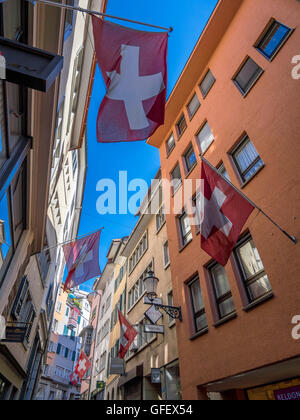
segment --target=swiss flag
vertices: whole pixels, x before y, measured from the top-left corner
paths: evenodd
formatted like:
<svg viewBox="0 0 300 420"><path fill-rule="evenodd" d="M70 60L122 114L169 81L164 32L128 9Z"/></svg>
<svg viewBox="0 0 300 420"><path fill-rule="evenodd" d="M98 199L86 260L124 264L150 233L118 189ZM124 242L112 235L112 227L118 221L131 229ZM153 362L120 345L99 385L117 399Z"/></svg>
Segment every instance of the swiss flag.
<svg viewBox="0 0 300 420"><path fill-rule="evenodd" d="M95 47L98 62L107 88L107 92L100 106L97 121L97 138L99 142L113 142L145 140L155 132L158 127L164 123L167 85L167 54L168 32L147 32L130 29L92 16Z"/></svg>
<svg viewBox="0 0 300 420"><path fill-rule="evenodd" d="M82 379L88 370L91 365L91 363L88 358L84 353L85 352L81 352L78 362L75 368L75 373L77 373L80 378L81 379Z"/></svg>
<svg viewBox="0 0 300 420"><path fill-rule="evenodd" d="M77 372L75 370L70 376L70 381L73 386L75 386L79 384L80 380L80 378Z"/></svg>
<svg viewBox="0 0 300 420"><path fill-rule="evenodd" d="M99 263L99 244L101 231L97 232L73 242L67 244L63 246L64 253L68 271L68 275L64 285L64 291L74 287L87 281L92 278L101 274Z"/></svg>
<svg viewBox="0 0 300 420"><path fill-rule="evenodd" d="M123 359L125 356L136 336L138 334L136 330L126 319L119 310L118 315L120 324L120 328L121 332L120 337L120 344L119 355L118 353L119 358Z"/></svg>
<svg viewBox="0 0 300 420"><path fill-rule="evenodd" d="M244 225L254 208L243 196L214 169L202 160L202 166L201 177L203 184L198 203L200 203L200 220L201 242L201 248L222 265L225 266L236 243Z"/></svg>

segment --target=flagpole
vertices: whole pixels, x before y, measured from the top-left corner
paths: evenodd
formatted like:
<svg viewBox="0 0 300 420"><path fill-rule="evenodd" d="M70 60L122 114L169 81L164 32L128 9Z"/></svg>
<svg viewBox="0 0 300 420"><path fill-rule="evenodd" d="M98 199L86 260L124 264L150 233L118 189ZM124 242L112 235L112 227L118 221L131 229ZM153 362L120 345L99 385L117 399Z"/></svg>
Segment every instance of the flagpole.
<svg viewBox="0 0 300 420"><path fill-rule="evenodd" d="M290 235L267 214L257 205L252 201L241 191L227 179L208 161L200 154L201 159L216 173L226 182L246 200L255 208L260 212L276 227L287 237L296 245L298 242L295 236Z"/></svg>
<svg viewBox="0 0 300 420"><path fill-rule="evenodd" d="M78 236L73 239L65 241L61 243L57 243L55 246L51 246L51 247L44 248L39 252L37 252L30 255L33 256L41 253L42 252L56 248L60 246L67 245L65 244L71 243L77 240L88 236L93 234L94 233L101 231L105 228L103 227L101 228L96 230L80 236Z"/></svg>
<svg viewBox="0 0 300 420"><path fill-rule="evenodd" d="M47 0L36 0L37 3L47 4L48 5L61 8L82 12L95 15L102 16L108 18L124 21L132 23L150 27L158 29L167 30L165 31L172 32L174 28L170 27L168 28L150 24L143 22L133 20L119 17L110 15L100 12L82 8L80 7L72 6L58 3ZM29 1L31 0L26 0Z"/></svg>

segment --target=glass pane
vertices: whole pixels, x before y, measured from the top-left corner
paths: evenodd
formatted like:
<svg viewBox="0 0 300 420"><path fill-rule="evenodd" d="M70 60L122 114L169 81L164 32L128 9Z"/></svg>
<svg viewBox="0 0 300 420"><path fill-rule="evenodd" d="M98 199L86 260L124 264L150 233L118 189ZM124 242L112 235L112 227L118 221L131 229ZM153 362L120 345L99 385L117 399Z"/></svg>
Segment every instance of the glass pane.
<svg viewBox="0 0 300 420"><path fill-rule="evenodd" d="M201 331L202 329L206 328L208 324L207 323L207 318L205 313L196 318L196 325L197 331Z"/></svg>
<svg viewBox="0 0 300 420"><path fill-rule="evenodd" d="M257 249L255 245L253 240L252 239L246 243L239 248L238 251L243 268L247 279L252 277L264 269L262 262Z"/></svg>
<svg viewBox="0 0 300 420"><path fill-rule="evenodd" d="M247 171L244 175L245 180L247 180L251 178L263 165L263 162L260 158L252 168Z"/></svg>
<svg viewBox="0 0 300 420"><path fill-rule="evenodd" d="M6 193L0 202L0 270L6 257L11 247L11 239L10 232L8 203L7 199L7 195Z"/></svg>
<svg viewBox="0 0 300 420"><path fill-rule="evenodd" d="M181 400L182 396L181 393L180 374L179 369L179 365L174 366L166 368L165 373L166 388L167 400Z"/></svg>
<svg viewBox="0 0 300 420"><path fill-rule="evenodd" d="M169 153L173 148L175 146L175 142L174 135L172 134L167 141L167 152Z"/></svg>
<svg viewBox="0 0 300 420"><path fill-rule="evenodd" d="M1 167L3 163L4 163L7 157L6 145L5 138L5 107L3 99L3 83L1 80L0 85L0 167Z"/></svg>
<svg viewBox="0 0 300 420"><path fill-rule="evenodd" d="M226 273L224 267L223 267L219 264L214 267L211 270L217 298L218 298L225 295L226 293L230 292L230 287Z"/></svg>
<svg viewBox="0 0 300 420"><path fill-rule="evenodd" d="M21 2L18 0L11 0L5 3L5 34L4 36L12 40L16 40L16 36L19 34L22 29L21 22Z"/></svg>
<svg viewBox="0 0 300 420"><path fill-rule="evenodd" d="M188 105L188 109L190 117L192 117L196 112L199 107L200 103L198 98L196 94L195 94L192 99L189 103Z"/></svg>
<svg viewBox="0 0 300 420"><path fill-rule="evenodd" d="M249 58L244 65L238 74L235 79L238 84L242 90L243 92L247 92L250 86L255 80L258 75L262 69L250 58Z"/></svg>
<svg viewBox="0 0 300 420"><path fill-rule="evenodd" d="M272 290L267 275L265 275L250 285L248 286L248 290L251 300L255 300Z"/></svg>
<svg viewBox="0 0 300 420"><path fill-rule="evenodd" d="M238 149L234 156L238 163L241 172L243 173L254 161L259 155L254 146L252 142L248 139L242 146L242 147Z"/></svg>
<svg viewBox="0 0 300 420"><path fill-rule="evenodd" d="M12 183L13 200L14 230L14 234L15 246L16 246L22 233L24 229L26 220L25 219L25 212L24 208L25 202L25 166L19 172L14 179Z"/></svg>
<svg viewBox="0 0 300 420"><path fill-rule="evenodd" d="M190 287L193 304L194 312L196 313L204 309L204 303L201 290L200 285L199 279L193 283Z"/></svg>
<svg viewBox="0 0 300 420"><path fill-rule="evenodd" d="M203 80L200 85L201 93L202 91L203 96L206 96L213 84L214 84L215 80L214 76L213 75L210 70L209 70L207 74Z"/></svg>
<svg viewBox="0 0 300 420"><path fill-rule="evenodd" d="M212 132L208 123L205 123L205 124L197 136L202 153L204 153L208 148L213 141L214 139Z"/></svg>
<svg viewBox="0 0 300 420"><path fill-rule="evenodd" d="M187 126L184 115L182 115L182 116L178 122L177 125L178 133L179 135L183 133L183 132L186 128Z"/></svg>
<svg viewBox="0 0 300 420"><path fill-rule="evenodd" d="M264 53L266 55L270 58L274 54L281 43L288 34L290 31L290 29L282 25L277 22L275 22L271 27L266 36L262 41L259 46L259 50L260 48Z"/></svg>
<svg viewBox="0 0 300 420"><path fill-rule="evenodd" d="M191 147L185 156L187 169L189 171L193 166L196 162L196 158L195 154L193 150Z"/></svg>
<svg viewBox="0 0 300 420"><path fill-rule="evenodd" d="M222 318L230 314L235 311L235 307L232 296L230 298L223 302L219 304L219 309L221 318Z"/></svg>

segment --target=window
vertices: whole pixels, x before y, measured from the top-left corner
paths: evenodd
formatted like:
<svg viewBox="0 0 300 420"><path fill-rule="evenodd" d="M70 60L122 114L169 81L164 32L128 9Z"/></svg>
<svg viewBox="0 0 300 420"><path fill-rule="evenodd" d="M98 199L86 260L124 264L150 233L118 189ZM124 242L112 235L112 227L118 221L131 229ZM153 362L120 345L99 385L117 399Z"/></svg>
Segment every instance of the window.
<svg viewBox="0 0 300 420"><path fill-rule="evenodd" d="M73 22L73 17L74 11L71 9L66 9L65 22L65 40L67 39L72 32ZM74 6L74 0L66 0L66 4L70 6Z"/></svg>
<svg viewBox="0 0 300 420"><path fill-rule="evenodd" d="M208 123L209 122L206 122L201 129L197 135L197 138L200 149L202 154L204 154L214 140L214 136L213 135L210 127Z"/></svg>
<svg viewBox="0 0 300 420"><path fill-rule="evenodd" d="M188 284L191 299L192 307L192 311L194 323L194 332L196 333L204 330L208 327L206 314L204 304L203 298L201 290L199 278L198 277Z"/></svg>
<svg viewBox="0 0 300 420"><path fill-rule="evenodd" d="M248 235L245 239L240 242L236 248L235 253L247 293L249 301L252 302L259 298L263 296L272 290L262 262L257 249L252 238Z"/></svg>
<svg viewBox="0 0 300 420"><path fill-rule="evenodd" d="M159 211L156 215L156 231L158 232L164 223L165 222L164 205L162 205L159 210Z"/></svg>
<svg viewBox="0 0 300 420"><path fill-rule="evenodd" d="M223 177L229 181L230 181L230 179L224 164L222 163L217 169L218 171Z"/></svg>
<svg viewBox="0 0 300 420"><path fill-rule="evenodd" d="M145 290L144 279L148 274L149 271L153 269L153 262L151 262L130 290L128 294L128 310L132 308L141 297L144 293Z"/></svg>
<svg viewBox="0 0 300 420"><path fill-rule="evenodd" d="M18 244L22 234L26 226L26 177L27 179L26 160L13 179L9 187L4 191L0 191L0 285L13 254ZM0 169L0 178L2 184L5 179L3 173L3 179Z"/></svg>
<svg viewBox="0 0 300 420"><path fill-rule="evenodd" d="M173 189L173 193L175 193L180 187L182 183L180 168L179 164L178 163L171 173L171 177Z"/></svg>
<svg viewBox="0 0 300 420"><path fill-rule="evenodd" d="M181 118L179 120L176 125L177 129L178 137L180 137L183 133L187 127L187 125L184 114L182 114Z"/></svg>
<svg viewBox="0 0 300 420"><path fill-rule="evenodd" d="M164 267L166 268L169 265L170 261L169 252L168 241L164 243L163 248Z"/></svg>
<svg viewBox="0 0 300 420"><path fill-rule="evenodd" d="M131 273L138 263L146 251L148 247L148 240L147 231L146 231L142 239L131 256L129 260L129 272Z"/></svg>
<svg viewBox="0 0 300 420"><path fill-rule="evenodd" d="M57 123L54 142L52 161L51 174L51 178L52 178L54 174L59 162L62 155L63 148L62 129L64 117L64 99L63 101L59 107L57 117Z"/></svg>
<svg viewBox="0 0 300 420"><path fill-rule="evenodd" d="M168 139L166 143L166 148L167 154L168 156L175 147L175 140L173 132Z"/></svg>
<svg viewBox="0 0 300 420"><path fill-rule="evenodd" d="M211 71L209 69L208 71L204 78L200 84L200 89L203 96L205 98L214 84L216 80Z"/></svg>
<svg viewBox="0 0 300 420"><path fill-rule="evenodd" d="M247 135L235 150L232 154L233 159L236 166L241 177L244 182L248 181L263 165L263 161L258 154L253 144Z"/></svg>
<svg viewBox="0 0 300 420"><path fill-rule="evenodd" d="M65 315L68 316L69 314L69 307L67 306Z"/></svg>
<svg viewBox="0 0 300 420"><path fill-rule="evenodd" d="M244 96L248 93L263 72L263 69L257 64L249 57L248 57L243 65L236 75L234 76L233 80L236 86L237 86Z"/></svg>
<svg viewBox="0 0 300 420"><path fill-rule="evenodd" d="M282 46L289 36L292 31L291 29L275 20L271 24L255 46L267 59L271 60L276 54Z"/></svg>
<svg viewBox="0 0 300 420"><path fill-rule="evenodd" d="M190 119L194 116L200 106L200 102L198 98L196 92L190 101L187 106L188 112Z"/></svg>
<svg viewBox="0 0 300 420"><path fill-rule="evenodd" d="M78 165L78 154L77 150L72 150L72 165L73 173L73 177L75 177L76 172Z"/></svg>
<svg viewBox="0 0 300 420"><path fill-rule="evenodd" d="M44 243L44 250L43 250L37 255L37 259L40 272L42 281L45 286L47 278L51 262L51 257L49 249L48 244L47 238L45 236Z"/></svg>
<svg viewBox="0 0 300 420"><path fill-rule="evenodd" d="M186 212L185 212L179 217L180 229L182 246L186 245L188 243L192 240L192 235L190 223L189 218Z"/></svg>
<svg viewBox="0 0 300 420"><path fill-rule="evenodd" d="M197 163L196 158L192 145L191 144L189 148L187 151L184 155L184 161L186 169L186 171L188 174L191 170L196 164Z"/></svg>
<svg viewBox="0 0 300 420"><path fill-rule="evenodd" d="M100 363L99 372L105 369L107 356L106 350L101 356L100 359Z"/></svg>
<svg viewBox="0 0 300 420"><path fill-rule="evenodd" d="M213 286L214 293L216 301L219 317L221 319L234 312L235 312L235 306L233 300L231 291L227 276L224 268L219 264L214 264L210 269L210 274Z"/></svg>
<svg viewBox="0 0 300 420"><path fill-rule="evenodd" d="M70 105L68 119L67 129L67 133L71 132L72 131L73 123L77 107L78 100L79 96L79 92L81 73L83 58L84 49L81 47L78 52L74 61L74 62L71 91L70 100Z"/></svg>
<svg viewBox="0 0 300 420"><path fill-rule="evenodd" d="M27 330L25 336L27 343L29 343L30 339L30 335L32 330L33 324L36 314L29 289L29 283L25 275L22 280L11 311L11 314L15 321L22 322L26 323Z"/></svg>
<svg viewBox="0 0 300 420"><path fill-rule="evenodd" d="M57 307L56 311L60 313L61 313L62 307L62 303L63 302L59 301L58 300Z"/></svg>

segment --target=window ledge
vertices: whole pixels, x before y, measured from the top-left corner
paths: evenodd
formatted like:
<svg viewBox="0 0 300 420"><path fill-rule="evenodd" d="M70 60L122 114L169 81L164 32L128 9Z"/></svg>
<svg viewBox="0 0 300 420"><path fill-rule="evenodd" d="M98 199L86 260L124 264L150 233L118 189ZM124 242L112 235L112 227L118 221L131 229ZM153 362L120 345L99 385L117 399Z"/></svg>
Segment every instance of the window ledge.
<svg viewBox="0 0 300 420"><path fill-rule="evenodd" d="M217 328L226 323L237 317L237 312L234 312L230 314L221 319L214 324L214 327Z"/></svg>
<svg viewBox="0 0 300 420"><path fill-rule="evenodd" d="M261 170L265 168L265 164L263 164L249 179L242 184L240 188L242 189L245 188L248 183L250 183L255 176L258 175L258 174Z"/></svg>
<svg viewBox="0 0 300 420"><path fill-rule="evenodd" d="M190 239L185 245L181 246L180 250L179 248L179 253L180 253L191 243L193 239Z"/></svg>
<svg viewBox="0 0 300 420"><path fill-rule="evenodd" d="M208 327L194 334L190 337L191 342L192 341L208 333L209 330Z"/></svg>
<svg viewBox="0 0 300 420"><path fill-rule="evenodd" d="M260 305L269 300L273 298L274 298L274 294L272 290L271 292L269 292L260 298L259 298L253 302L242 308L246 312L248 312Z"/></svg>

